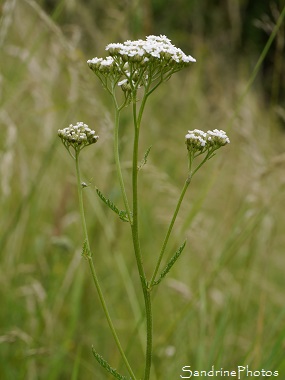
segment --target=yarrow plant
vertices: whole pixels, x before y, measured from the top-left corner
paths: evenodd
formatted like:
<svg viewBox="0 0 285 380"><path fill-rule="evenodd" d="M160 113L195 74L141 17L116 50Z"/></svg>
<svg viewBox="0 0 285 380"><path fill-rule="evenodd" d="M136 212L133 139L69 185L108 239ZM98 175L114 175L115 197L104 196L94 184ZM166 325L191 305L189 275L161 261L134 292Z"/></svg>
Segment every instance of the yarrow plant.
<svg viewBox="0 0 285 380"><path fill-rule="evenodd" d="M231 142L224 131L215 129L206 132L196 129L187 133L185 139L188 155L188 170L186 174L186 179L170 222L161 248L157 255L156 265L154 266L152 276L147 276L145 271L144 262L146 258L140 247L138 183L138 175L142 166L146 164L150 148L146 152L142 164L138 164L138 151L141 123L143 114L148 98L159 85L166 81L175 73L197 61L191 56L186 54L180 49L174 46L166 36L148 36L145 40L127 41L123 43L109 43L106 48L109 54L106 58L94 58L87 61L89 67L99 79L104 87L110 94L113 101L114 111L114 156L121 193L125 209L120 211L117 206L96 188L97 193L101 200L125 222L129 223L132 236L133 248L144 300L144 312L146 327L146 339L145 362L143 375L136 375L125 354L110 315L96 272L92 257L85 217L82 191L86 185L81 182L79 155L83 148L97 142L99 137L85 124L81 122L58 131L58 135L71 156L75 161L80 211L85 241L83 245L82 254L88 261L97 292L108 323L127 370L129 377L123 376L116 370L93 348L93 353L98 363L117 379L150 380L153 345L152 302L152 291L154 287L159 285L179 258L186 245L185 240L161 270L161 266L170 236L187 189L195 173L210 159L215 155L215 151ZM121 111L130 104L133 117L134 130L133 139L131 203L128 198L121 166L119 151L120 132L119 132ZM193 163L198 156L202 156L194 168Z"/></svg>

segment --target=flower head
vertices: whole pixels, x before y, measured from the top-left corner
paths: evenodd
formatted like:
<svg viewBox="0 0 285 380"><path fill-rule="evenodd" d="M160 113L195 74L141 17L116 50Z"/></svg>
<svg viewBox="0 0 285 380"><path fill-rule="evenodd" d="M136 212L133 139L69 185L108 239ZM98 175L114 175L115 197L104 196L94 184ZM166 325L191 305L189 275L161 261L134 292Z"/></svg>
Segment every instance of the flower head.
<svg viewBox="0 0 285 380"><path fill-rule="evenodd" d="M97 71L102 73L103 74L108 74L112 72L114 68L114 59L110 56L109 56L105 58L106 59L96 57L92 59L87 61L89 66L92 70L96 72Z"/></svg>
<svg viewBox="0 0 285 380"><path fill-rule="evenodd" d="M71 146L76 150L80 150L84 147L92 144L97 142L99 138L95 133L95 131L90 129L87 124L85 124L82 122L77 122L75 126L71 124L67 127L61 130L58 130L58 135L67 149Z"/></svg>
<svg viewBox="0 0 285 380"><path fill-rule="evenodd" d="M224 131L216 129L205 132L200 130L196 129L192 131L188 131L185 137L186 141L185 142L187 146L188 151L191 152L200 154L206 151L211 153L215 150L231 142L228 137Z"/></svg>
<svg viewBox="0 0 285 380"><path fill-rule="evenodd" d="M200 130L196 129L192 131L188 131L188 132L185 137L186 139L187 148L188 150L201 151L205 150L206 144L207 143L206 138L206 133Z"/></svg>
<svg viewBox="0 0 285 380"><path fill-rule="evenodd" d="M114 57L121 57L124 61L133 62L142 62L146 58L151 61L155 61L158 63L164 63L166 62L174 64L181 64L186 66L191 62L197 62L192 56L188 55L188 56L180 49L176 47L172 44L170 39L162 35L158 36L150 35L144 40L127 41L122 44L120 43L111 43L106 46L106 50L109 51L110 55Z"/></svg>
<svg viewBox="0 0 285 380"><path fill-rule="evenodd" d="M226 134L226 132L222 130L215 129L212 131L209 130L207 133L207 140L209 145L211 146L218 147L218 148L225 145L230 143L230 140Z"/></svg>
<svg viewBox="0 0 285 380"><path fill-rule="evenodd" d="M104 85L106 83L104 78L108 78L120 84L126 78L132 89L135 90L142 86L149 87L152 82L157 81L161 82L170 78L173 73L178 71L196 61L192 56L186 54L179 48L172 44L170 39L163 35L158 36L150 35L144 40L141 39L132 41L128 40L123 43L110 43L105 47L109 54L105 59L96 57L87 61L89 66L101 80ZM124 90L124 86L120 87Z"/></svg>

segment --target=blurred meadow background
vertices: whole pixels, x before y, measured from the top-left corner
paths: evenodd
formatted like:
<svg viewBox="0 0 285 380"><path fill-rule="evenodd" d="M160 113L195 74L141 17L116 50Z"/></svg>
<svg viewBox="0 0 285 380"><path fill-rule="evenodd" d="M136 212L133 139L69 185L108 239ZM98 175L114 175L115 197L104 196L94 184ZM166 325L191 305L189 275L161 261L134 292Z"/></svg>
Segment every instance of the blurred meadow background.
<svg viewBox="0 0 285 380"><path fill-rule="evenodd" d="M238 365L248 365L255 369L279 370L280 378L285 378L285 232L284 194L285 138L284 1L219 0L213 1L183 0L172 1L152 0L40 0L0 0L0 7L0 283L0 378L4 380L63 380L110 379L92 356L91 345L122 372L126 373L103 315L86 262L81 256L82 234L78 206L74 165L57 136L57 130L77 121L84 121L100 135L99 143L85 150L81 157L83 176L88 186L85 190L86 214L96 268L117 330L136 373L142 372L144 338L137 326L141 316L142 296L135 265L129 228L112 214L98 198L95 191L95 185L121 207L122 202L114 165L112 133L113 117L111 100L87 65L85 60L105 55L105 44L146 37L150 34L164 34L186 53L194 56L198 61L174 76L154 93L147 104L142 126L141 157L151 144L152 148L147 164L140 173L141 243L147 272L149 277L187 173L187 153L183 138L189 129L224 129L232 141L197 173L187 193L168 248L170 256L187 237L187 245L180 259L154 295L154 353L152 379L179 379L183 365L191 365L193 369L221 368L234 370ZM121 134L121 155L126 183L130 183L130 163L132 147L132 121L127 108L122 117Z"/></svg>

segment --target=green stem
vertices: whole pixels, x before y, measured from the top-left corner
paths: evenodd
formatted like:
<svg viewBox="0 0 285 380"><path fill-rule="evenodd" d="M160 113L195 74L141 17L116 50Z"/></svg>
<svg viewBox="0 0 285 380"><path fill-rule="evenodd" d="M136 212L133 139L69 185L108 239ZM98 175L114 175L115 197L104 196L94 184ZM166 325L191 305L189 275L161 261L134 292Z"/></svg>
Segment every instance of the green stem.
<svg viewBox="0 0 285 380"><path fill-rule="evenodd" d="M151 300L143 265L139 237L139 226L138 203L138 148L139 140L140 124L147 97L145 94L142 101L138 116L137 117L136 101L136 97L134 97L133 106L134 128L135 129L134 136L133 154L132 171L132 180L133 202L133 212L132 235L135 255L144 298L146 317L146 329L147 333L146 340L146 356L144 374L143 380L149 380L150 376L151 363L152 359L152 315Z"/></svg>
<svg viewBox="0 0 285 380"><path fill-rule="evenodd" d="M179 211L184 197L187 189L191 181L192 177L193 176L189 174L189 175L185 182L179 198L173 215L166 234L162 247L156 266L153 275L149 284L149 289L151 289L155 281L156 276L158 271L164 254L168 243L169 239L170 236Z"/></svg>
<svg viewBox="0 0 285 380"><path fill-rule="evenodd" d="M123 360L130 375L132 380L137 380L125 355L122 347L116 332L108 310L98 279L92 257L91 252L86 222L84 209L82 189L81 182L79 164L79 155L80 151L79 150L75 152L76 171L77 179L77 183L79 202L80 211L83 230L86 244L87 248L87 253L85 256L88 261L94 283L105 315L109 326L115 341Z"/></svg>
<svg viewBox="0 0 285 380"><path fill-rule="evenodd" d="M118 176L122 195L124 203L128 217L130 223L132 224L132 218L130 209L126 192L122 173L120 161L119 150L119 119L121 110L118 106L115 96L113 91L112 95L115 109L115 118L114 139L114 150L115 162Z"/></svg>
<svg viewBox="0 0 285 380"><path fill-rule="evenodd" d="M152 288L164 254L175 222L187 189L192 179L195 174L201 167L208 160L213 156L214 148L213 150L208 151L205 157L197 166L192 172L192 165L195 158L193 152L189 152L188 176L185 182L183 187L179 198L173 215L165 237L159 257L154 271L153 275L149 284L149 291Z"/></svg>

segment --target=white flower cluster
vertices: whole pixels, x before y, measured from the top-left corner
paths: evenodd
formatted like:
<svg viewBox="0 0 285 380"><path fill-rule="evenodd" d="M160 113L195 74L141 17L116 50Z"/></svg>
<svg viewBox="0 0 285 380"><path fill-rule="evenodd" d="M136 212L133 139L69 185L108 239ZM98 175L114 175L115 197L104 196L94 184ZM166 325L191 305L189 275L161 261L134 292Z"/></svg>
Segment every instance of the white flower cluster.
<svg viewBox="0 0 285 380"><path fill-rule="evenodd" d="M110 74L114 78L118 81L121 80L119 84L122 88L122 84L126 85L126 81L122 82L123 79L134 81L136 87L136 78L139 78L140 83L137 83L138 86L143 85L151 81L163 77L159 74L165 75L165 79L169 78L169 74L176 72L196 61L192 56L186 54L180 49L174 46L168 38L162 35L158 36L149 35L145 40L140 39L132 41L128 40L123 43L111 43L106 46L106 50L111 54L105 58L94 58L87 61L90 68L100 77L100 75L106 76Z"/></svg>
<svg viewBox="0 0 285 380"><path fill-rule="evenodd" d="M112 56L121 56L124 61L133 62L141 62L145 63L151 60L163 60L168 62L172 61L177 63L181 63L188 64L191 62L197 62L192 56L188 55L188 56L180 49L176 47L172 44L170 39L163 35L157 36L151 35L146 37L146 41L141 39L133 41L128 40L123 43L112 43L107 45L106 49L110 54Z"/></svg>
<svg viewBox="0 0 285 380"><path fill-rule="evenodd" d="M98 71L103 74L107 74L110 73L114 70L116 66L114 63L114 59L110 56L109 56L105 58L106 59L94 57L93 59L87 61L88 64L90 68L96 72L97 71Z"/></svg>
<svg viewBox="0 0 285 380"><path fill-rule="evenodd" d="M207 150L211 150L212 151L217 149L231 142L223 130L214 129L213 131L209 130L206 132L196 129L192 131L187 131L189 132L185 135L187 148L190 151L198 151L202 153Z"/></svg>
<svg viewBox="0 0 285 380"><path fill-rule="evenodd" d="M85 124L82 122L77 122L75 126L71 124L67 127L61 130L58 130L58 135L61 139L65 146L69 147L70 146L71 146L75 149L79 147L83 147L91 144L96 143L99 138L100 137L95 134L95 131L90 129L87 124Z"/></svg>

